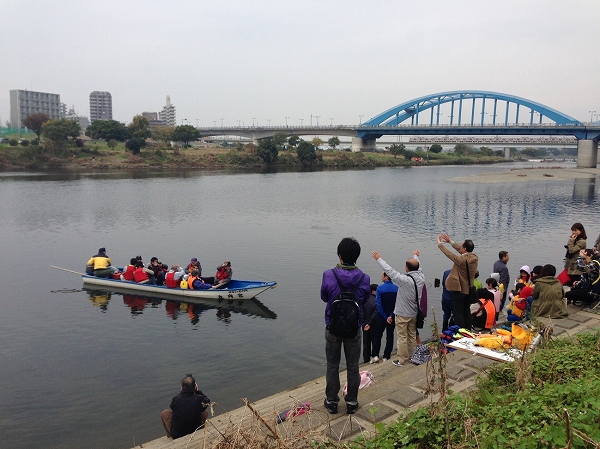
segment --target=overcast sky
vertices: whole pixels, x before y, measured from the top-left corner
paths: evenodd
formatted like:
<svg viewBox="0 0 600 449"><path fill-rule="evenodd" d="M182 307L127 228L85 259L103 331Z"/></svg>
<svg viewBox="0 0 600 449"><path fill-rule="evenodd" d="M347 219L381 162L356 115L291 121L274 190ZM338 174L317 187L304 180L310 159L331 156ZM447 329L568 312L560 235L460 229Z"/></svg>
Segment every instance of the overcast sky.
<svg viewBox="0 0 600 449"><path fill-rule="evenodd" d="M455 90L486 90L516 95L541 103L586 122L594 109L600 115L600 0L477 0L408 1L300 0L236 0L61 0L54 2L39 0L0 0L0 120L9 120L9 89L25 89L60 94L62 101L82 115L89 116L89 92L96 90L111 92L113 101L113 118L127 123L142 111L160 111L168 94L176 108L178 125L184 120L201 126L246 124L274 125L285 124L286 116L290 125L308 124L311 116L319 116L320 124L355 124L405 101L434 93Z"/></svg>

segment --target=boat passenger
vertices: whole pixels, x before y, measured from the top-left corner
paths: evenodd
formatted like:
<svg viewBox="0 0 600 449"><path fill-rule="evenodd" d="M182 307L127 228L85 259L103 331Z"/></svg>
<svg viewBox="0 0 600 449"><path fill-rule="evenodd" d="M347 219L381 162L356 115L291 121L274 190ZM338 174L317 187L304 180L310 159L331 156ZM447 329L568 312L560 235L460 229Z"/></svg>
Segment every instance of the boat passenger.
<svg viewBox="0 0 600 449"><path fill-rule="evenodd" d="M155 280L153 271L147 268L145 268L143 262L139 261L136 264L136 268L134 271L134 279L136 283L156 285L156 281Z"/></svg>
<svg viewBox="0 0 600 449"><path fill-rule="evenodd" d="M156 281L156 285L163 285L165 278L165 273L162 268L163 263L159 262L158 257L152 257L150 263L147 268L153 272Z"/></svg>
<svg viewBox="0 0 600 449"><path fill-rule="evenodd" d="M200 290L210 289L211 285L204 282L204 281L200 276L199 270L193 269L192 274L188 277L188 281L187 279L189 289Z"/></svg>
<svg viewBox="0 0 600 449"><path fill-rule="evenodd" d="M129 265L128 265L124 268L123 272L120 276L121 280L124 281L124 280L131 281L135 281L134 276L134 272L136 268L137 259L135 258L131 258L130 261Z"/></svg>
<svg viewBox="0 0 600 449"><path fill-rule="evenodd" d="M111 262L110 258L106 254L106 249L103 247L98 250L98 254L92 257L87 263L86 269L86 273L92 272L95 277L110 278L117 270L116 268L111 266Z"/></svg>
<svg viewBox="0 0 600 449"><path fill-rule="evenodd" d="M185 271L186 274L191 274L194 269L197 269L201 276L202 271L202 267L197 258L193 257L190 262L186 268Z"/></svg>
<svg viewBox="0 0 600 449"><path fill-rule="evenodd" d="M225 261L223 264L217 267L217 271L215 277L215 285L212 286L212 288L222 288L231 281L232 277L232 270L230 261Z"/></svg>
<svg viewBox="0 0 600 449"><path fill-rule="evenodd" d="M165 285L169 288L177 288L180 286L180 282L184 275L184 271L179 265L175 264L176 265L172 265L171 270L169 270L165 276Z"/></svg>

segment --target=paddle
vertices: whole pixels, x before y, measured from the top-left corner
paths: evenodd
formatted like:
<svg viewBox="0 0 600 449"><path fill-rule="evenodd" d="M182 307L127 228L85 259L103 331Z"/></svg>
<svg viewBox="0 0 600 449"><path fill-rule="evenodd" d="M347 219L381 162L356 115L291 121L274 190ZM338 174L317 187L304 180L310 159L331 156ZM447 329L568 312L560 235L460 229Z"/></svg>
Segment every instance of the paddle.
<svg viewBox="0 0 600 449"><path fill-rule="evenodd" d="M85 273L83 273L75 271L68 269L55 266L51 266L49 267L65 271L76 274L81 275L85 275Z"/></svg>

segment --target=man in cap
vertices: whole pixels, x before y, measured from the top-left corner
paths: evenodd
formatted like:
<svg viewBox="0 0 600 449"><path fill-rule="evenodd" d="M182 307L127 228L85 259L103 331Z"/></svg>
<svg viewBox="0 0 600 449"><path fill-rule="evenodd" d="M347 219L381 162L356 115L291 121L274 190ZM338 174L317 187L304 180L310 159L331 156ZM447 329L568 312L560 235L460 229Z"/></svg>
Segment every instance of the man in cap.
<svg viewBox="0 0 600 449"><path fill-rule="evenodd" d="M185 270L185 274L190 274L194 270L198 270L201 276L202 270L202 269L201 265L196 257L193 257Z"/></svg>
<svg viewBox="0 0 600 449"><path fill-rule="evenodd" d="M98 254L92 257L87 263L86 269L86 273L91 273L92 271L95 277L110 278L117 270L116 268L111 266L111 262L110 258L106 254L106 249L103 247L98 250Z"/></svg>

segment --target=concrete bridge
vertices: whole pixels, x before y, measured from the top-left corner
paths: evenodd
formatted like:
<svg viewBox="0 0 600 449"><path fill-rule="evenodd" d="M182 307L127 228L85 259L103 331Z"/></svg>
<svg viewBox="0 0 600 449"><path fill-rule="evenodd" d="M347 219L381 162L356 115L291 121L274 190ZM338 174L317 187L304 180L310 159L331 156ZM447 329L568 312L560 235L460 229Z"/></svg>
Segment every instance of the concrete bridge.
<svg viewBox="0 0 600 449"><path fill-rule="evenodd" d="M533 101L511 95L486 91L454 91L434 94L414 99L396 106L359 125L244 127L197 128L203 136L235 135L252 139L256 141L282 133L288 136L324 135L352 137L352 151L372 150L376 149L376 140L384 135L443 136L571 136L577 139L578 157L577 167L596 167L598 158L598 141L600 137L600 122L584 123L556 110Z"/></svg>

